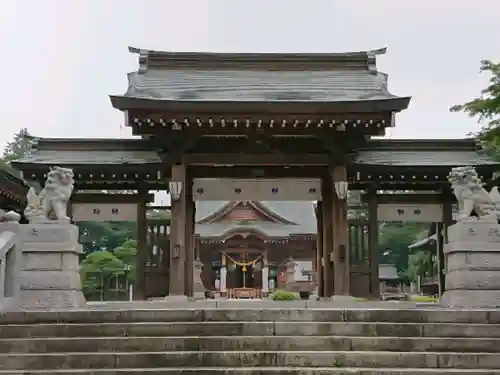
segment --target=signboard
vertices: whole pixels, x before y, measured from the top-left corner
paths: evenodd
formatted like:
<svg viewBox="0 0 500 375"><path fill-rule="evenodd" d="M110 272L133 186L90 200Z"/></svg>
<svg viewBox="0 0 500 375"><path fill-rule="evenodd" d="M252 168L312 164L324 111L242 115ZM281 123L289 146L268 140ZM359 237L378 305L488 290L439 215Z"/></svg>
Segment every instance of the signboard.
<svg viewBox="0 0 500 375"><path fill-rule="evenodd" d="M138 205L135 203L73 203L72 207L73 213L73 221L78 222L88 221L99 222L113 221L120 222L133 222L137 221L138 209Z"/></svg>
<svg viewBox="0 0 500 375"><path fill-rule="evenodd" d="M319 179L292 179L288 178L278 179L231 179L227 178L217 179L212 179L204 178L202 179L194 179L193 186L193 200L197 201L238 200L262 200L285 201L310 201L321 200L321 184Z"/></svg>
<svg viewBox="0 0 500 375"><path fill-rule="evenodd" d="M377 217L378 221L385 221L392 222L396 221L413 222L443 222L443 208L441 204L379 204L378 207Z"/></svg>

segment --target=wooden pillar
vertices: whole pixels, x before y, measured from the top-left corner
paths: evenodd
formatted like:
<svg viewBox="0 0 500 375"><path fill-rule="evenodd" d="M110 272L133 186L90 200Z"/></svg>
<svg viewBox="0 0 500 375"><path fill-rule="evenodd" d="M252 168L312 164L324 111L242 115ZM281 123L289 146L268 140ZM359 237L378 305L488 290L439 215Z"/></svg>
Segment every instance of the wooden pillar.
<svg viewBox="0 0 500 375"><path fill-rule="evenodd" d="M438 264L438 271L439 293L440 297L444 293L445 289L445 284L447 269L447 267L444 255L444 245L448 243L448 229L453 223L452 202L448 196L443 197L443 202L442 206L443 210L443 223L442 223L436 227L440 227L438 234L440 235L436 235L438 247L437 248L438 252L437 256Z"/></svg>
<svg viewBox="0 0 500 375"><path fill-rule="evenodd" d="M328 297L332 296L334 291L334 280L331 254L333 251L333 208L334 192L331 178L324 178L321 185L322 195L322 241L323 239L322 248L322 262L321 260L323 271L323 296Z"/></svg>
<svg viewBox="0 0 500 375"><path fill-rule="evenodd" d="M184 191L184 196L186 208L186 217L185 246L186 250L185 271L186 295L192 297L194 294L194 277L195 245L194 241L195 219L195 204L193 200L193 194L192 190L193 182L192 177L188 172L186 175Z"/></svg>
<svg viewBox="0 0 500 375"><path fill-rule="evenodd" d="M444 291L444 257L443 236L442 234L443 230L443 222L436 222L436 248L437 270L438 296L441 296Z"/></svg>
<svg viewBox="0 0 500 375"><path fill-rule="evenodd" d="M347 217L347 198L340 199L336 191L333 195L333 253L334 295L350 295L350 258L348 242L349 236L349 229ZM331 172L332 186L338 181L347 181L346 167L343 165L341 166L335 166Z"/></svg>
<svg viewBox="0 0 500 375"><path fill-rule="evenodd" d="M185 285L186 253L186 235L187 227L186 223L187 219L186 212L186 170L185 165L172 165L171 179L175 182L182 182L181 196L176 199L171 194L171 222L170 257L169 288L169 296L178 296L185 295L186 289Z"/></svg>
<svg viewBox="0 0 500 375"><path fill-rule="evenodd" d="M137 245L136 268L135 277L136 277L133 294L133 298L136 300L144 300L146 297L146 280L145 275L146 267L146 263L149 257L148 232L146 210L147 195L148 191L144 188L139 190L140 201L137 205Z"/></svg>
<svg viewBox="0 0 500 375"><path fill-rule="evenodd" d="M323 276L324 272L322 264L323 248L323 217L322 202L318 201L316 205L317 234L316 254L316 285L318 289L318 297L324 297L324 287Z"/></svg>
<svg viewBox="0 0 500 375"><path fill-rule="evenodd" d="M378 212L377 191L374 187L368 190L368 242L369 256L370 278L370 293L372 298L380 298L379 264L378 241L379 235Z"/></svg>

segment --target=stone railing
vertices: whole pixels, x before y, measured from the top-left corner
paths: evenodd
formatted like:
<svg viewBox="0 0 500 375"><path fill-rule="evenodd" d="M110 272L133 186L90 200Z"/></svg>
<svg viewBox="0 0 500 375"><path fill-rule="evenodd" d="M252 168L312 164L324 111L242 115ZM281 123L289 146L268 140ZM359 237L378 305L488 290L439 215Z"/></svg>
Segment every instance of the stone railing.
<svg viewBox="0 0 500 375"><path fill-rule="evenodd" d="M0 310L7 309L12 306L13 306L18 295L19 289L19 258L20 248L18 245L18 238L19 224L15 222L10 223L0 223Z"/></svg>

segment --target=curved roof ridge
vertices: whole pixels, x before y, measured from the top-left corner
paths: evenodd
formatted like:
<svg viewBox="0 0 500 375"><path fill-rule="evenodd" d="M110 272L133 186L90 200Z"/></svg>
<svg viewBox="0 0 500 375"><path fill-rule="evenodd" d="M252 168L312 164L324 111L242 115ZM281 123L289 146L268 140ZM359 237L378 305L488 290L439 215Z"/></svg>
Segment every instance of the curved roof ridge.
<svg viewBox="0 0 500 375"><path fill-rule="evenodd" d="M274 52L225 52L179 51L172 51L145 49L128 46L129 53L138 54L162 55L166 57L177 58L182 57L186 58L191 57L225 57L229 58L233 57L238 58L260 58L264 57L275 58L280 58L315 57L333 58L344 57L373 56L382 55L387 52L387 47L384 47L376 49L356 51L322 53L324 52L299 52L301 53L291 52L278 53Z"/></svg>
<svg viewBox="0 0 500 375"><path fill-rule="evenodd" d="M318 63L336 63L340 64L351 63L351 67L354 66L372 71L376 71L376 56L381 55L386 53L387 47L363 51L328 53L276 53L272 52L262 53L206 52L184 52L162 51L129 47L129 52L139 55L139 72L146 72L148 68L183 67L199 68L210 65L210 69L214 66L223 66L227 69L233 69L238 67L230 64L237 64L239 68L250 69L260 68L265 69L267 64L279 64L278 70L287 70L287 67L297 69L297 63L299 63L303 70ZM271 69L272 65L266 68Z"/></svg>
<svg viewBox="0 0 500 375"><path fill-rule="evenodd" d="M211 224L215 219L220 217L227 213L239 204L242 201L227 201L227 202L217 209L216 210L206 214L202 217L197 220L195 224Z"/></svg>
<svg viewBox="0 0 500 375"><path fill-rule="evenodd" d="M227 239L233 236L241 233L252 234L257 236L263 239L270 237L270 235L260 228L252 227L245 228L243 227L232 227L234 228L230 228L226 229L223 233L221 233L219 237L226 239Z"/></svg>
<svg viewBox="0 0 500 375"><path fill-rule="evenodd" d="M292 221L291 221L284 216L281 215L263 202L264 201L259 201L255 200L250 202L256 209L261 210L264 215L268 216L279 223L279 224L290 225L296 225L298 224Z"/></svg>

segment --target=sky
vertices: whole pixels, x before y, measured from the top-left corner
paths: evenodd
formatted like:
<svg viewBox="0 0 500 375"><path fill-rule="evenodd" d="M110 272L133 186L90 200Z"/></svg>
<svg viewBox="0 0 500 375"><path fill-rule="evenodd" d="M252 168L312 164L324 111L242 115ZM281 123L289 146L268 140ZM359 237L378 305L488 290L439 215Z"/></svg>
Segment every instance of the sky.
<svg viewBox="0 0 500 375"><path fill-rule="evenodd" d="M124 94L127 87L126 73L137 69L137 56L129 53L128 46L159 50L215 52L347 52L388 47L387 55L377 58L378 69L389 74L389 89L393 94L413 97L409 109L398 115L396 127L389 132L390 138L458 138L479 129L477 122L463 114L449 113L449 106L474 98L487 83L487 77L478 75L480 59L500 60L500 0L421 0L417 1L385 0L146 0L2 0L0 4L0 45L2 52L0 63L2 91L0 103L1 125L0 144L2 148L20 128L26 127L32 135L46 137L131 137L130 129L123 127L124 115L111 107L108 94Z"/></svg>

